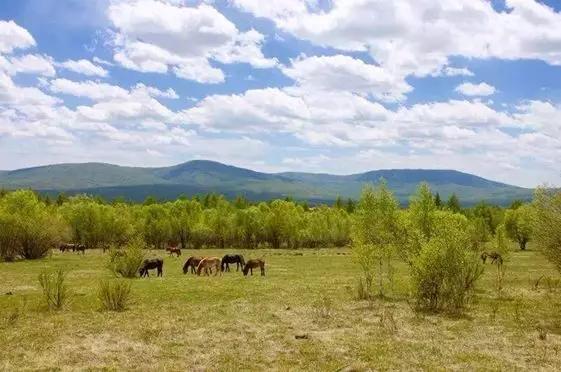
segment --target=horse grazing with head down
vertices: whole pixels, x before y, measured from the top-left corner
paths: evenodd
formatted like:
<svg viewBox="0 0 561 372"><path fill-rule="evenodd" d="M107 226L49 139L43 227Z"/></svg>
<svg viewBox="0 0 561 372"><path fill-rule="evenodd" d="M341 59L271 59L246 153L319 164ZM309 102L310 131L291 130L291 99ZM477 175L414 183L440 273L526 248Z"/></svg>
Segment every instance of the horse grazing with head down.
<svg viewBox="0 0 561 372"><path fill-rule="evenodd" d="M491 259L491 264L497 263L499 266L503 264L503 259L501 255L497 252L494 251L490 252L483 252L480 257L484 264L486 263L487 258Z"/></svg>
<svg viewBox="0 0 561 372"><path fill-rule="evenodd" d="M242 255L236 254L227 254L222 258L221 263L221 271L230 271L229 264L231 264L235 263L236 265L236 271L239 271L240 267L242 270L245 264L245 261Z"/></svg>
<svg viewBox="0 0 561 372"><path fill-rule="evenodd" d="M191 273L196 273L196 270L199 264L203 258L201 257L192 256L188 258L183 267L183 273L186 274L191 268Z"/></svg>
<svg viewBox="0 0 561 372"><path fill-rule="evenodd" d="M157 275L158 277L163 275L163 259L159 258L154 258L156 259L145 259L142 264L142 265L139 270L140 276L140 277L144 277L145 276L149 277L149 273L148 271L153 269L157 269Z"/></svg>
<svg viewBox="0 0 561 372"><path fill-rule="evenodd" d="M206 257L201 260L197 267L197 275L201 276L200 275L202 270L204 270L206 275L210 275L209 272L212 273L212 268L216 269L215 270L215 277L219 272L221 275L220 266L221 260L217 257Z"/></svg>
<svg viewBox="0 0 561 372"><path fill-rule="evenodd" d="M243 269L243 272L244 276L248 276L247 275L250 271L252 276L253 274L253 268L257 268L259 267L261 271L261 275L264 276L265 274L265 261L261 259L250 259L252 260L248 260Z"/></svg>

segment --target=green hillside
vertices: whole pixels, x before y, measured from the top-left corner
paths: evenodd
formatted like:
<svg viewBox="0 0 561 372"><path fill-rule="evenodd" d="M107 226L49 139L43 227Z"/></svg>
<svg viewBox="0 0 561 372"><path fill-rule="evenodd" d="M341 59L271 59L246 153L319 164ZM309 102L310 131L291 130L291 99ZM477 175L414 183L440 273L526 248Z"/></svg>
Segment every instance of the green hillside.
<svg viewBox="0 0 561 372"><path fill-rule="evenodd" d="M473 175L451 170L416 170L408 169L380 170L344 176L334 175L290 172L273 174L263 173L210 161L196 160L170 167L152 168L128 167L100 163L66 164L53 165L0 172L0 187L8 189L23 188L31 188L42 192L54 194L63 191L70 194L85 193L99 195L109 198L123 197L130 200L139 201L150 195L163 199L172 199L182 194L190 195L211 192L216 192L231 197L242 194L253 200L262 200L289 196L313 202L331 202L338 196L346 198L357 198L363 185L367 183L375 183L384 178L401 202L405 204L420 182L428 182L434 191L438 191L444 199L452 193L457 193L464 204L472 204L482 200L500 204L507 204L514 199L530 199L531 190L489 180Z"/></svg>

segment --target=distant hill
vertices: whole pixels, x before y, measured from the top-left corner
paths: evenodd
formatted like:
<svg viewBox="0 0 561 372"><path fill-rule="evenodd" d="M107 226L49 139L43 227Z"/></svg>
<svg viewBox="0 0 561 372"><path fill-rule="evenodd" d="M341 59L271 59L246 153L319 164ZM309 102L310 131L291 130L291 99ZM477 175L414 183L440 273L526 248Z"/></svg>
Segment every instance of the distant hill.
<svg viewBox="0 0 561 372"><path fill-rule="evenodd" d="M396 169L388 170L379 170L343 176L337 175L290 172L272 174L264 173L205 160L195 160L174 166L155 168L125 167L102 163L63 164L29 168L11 171L0 171L0 187L8 189L29 188L39 191L52 194L64 191L69 194L86 193L110 198L123 197L130 200L139 201L150 195L163 199L173 199L182 194L190 195L215 192L231 197L242 194L253 200L263 200L290 196L297 199L313 202L331 202L338 196L357 199L365 183L376 183L383 177L402 203L406 203L420 182L427 182L435 192L439 192L444 199L454 191L465 205L473 204L481 200L499 204L507 204L514 199L531 199L532 190L489 180L473 175L451 170Z"/></svg>

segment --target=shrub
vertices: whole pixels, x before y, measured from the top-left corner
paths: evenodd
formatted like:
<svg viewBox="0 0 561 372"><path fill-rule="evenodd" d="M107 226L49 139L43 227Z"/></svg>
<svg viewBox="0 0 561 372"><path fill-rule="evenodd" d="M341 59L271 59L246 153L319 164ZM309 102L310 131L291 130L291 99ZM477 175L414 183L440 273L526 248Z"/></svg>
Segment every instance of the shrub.
<svg viewBox="0 0 561 372"><path fill-rule="evenodd" d="M533 205L535 213L533 227L534 237L538 247L543 250L546 257L561 271L561 192L539 188L535 193Z"/></svg>
<svg viewBox="0 0 561 372"><path fill-rule="evenodd" d="M54 207L50 207L41 202L33 192L26 190L22 190L10 193L0 200L0 253L5 260L12 260L18 256L27 259L36 259L44 257L49 251L68 235L67 228Z"/></svg>
<svg viewBox="0 0 561 372"><path fill-rule="evenodd" d="M38 279L43 291L44 297L48 307L53 310L61 310L69 301L71 294L65 282L66 278L66 272L62 269L58 269L54 272L50 272L43 270L39 275Z"/></svg>
<svg viewBox="0 0 561 372"><path fill-rule="evenodd" d="M399 239L400 231L398 203L384 181L377 187L367 186L363 189L359 203L354 215L354 219L352 227L352 248L355 261L361 268L364 287L364 293L372 293L374 277L378 275L378 294L383 297L385 288L392 285L393 268L391 264L391 259L395 250L396 243Z"/></svg>
<svg viewBox="0 0 561 372"><path fill-rule="evenodd" d="M413 289L418 308L433 311L442 311L457 312L464 308L470 297L476 281L484 271L476 251L470 249L470 239L467 229L467 219L463 216L446 212L437 212L435 218L436 226L433 236L425 242L421 242L421 248L418 255L412 260L412 271Z"/></svg>
<svg viewBox="0 0 561 372"><path fill-rule="evenodd" d="M113 281L100 281L97 294L103 310L114 311L121 311L125 310L129 301L131 286L130 282L123 280L117 280Z"/></svg>
<svg viewBox="0 0 561 372"><path fill-rule="evenodd" d="M136 277L144 259L144 243L139 240L128 243L124 249L111 249L109 254L108 263L109 269L117 276L128 278L132 278Z"/></svg>

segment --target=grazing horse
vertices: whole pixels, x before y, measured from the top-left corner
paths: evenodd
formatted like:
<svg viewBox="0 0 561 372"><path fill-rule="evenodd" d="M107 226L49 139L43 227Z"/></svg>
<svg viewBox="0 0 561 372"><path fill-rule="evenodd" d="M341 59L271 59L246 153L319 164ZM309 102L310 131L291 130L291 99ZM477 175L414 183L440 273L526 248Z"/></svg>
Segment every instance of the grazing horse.
<svg viewBox="0 0 561 372"><path fill-rule="evenodd" d="M265 261L261 259L250 259L252 260L248 260L243 269L243 272L244 276L247 276L248 272L251 272L251 275L253 275L253 268L255 268L259 267L261 271L261 275L264 276L265 274Z"/></svg>
<svg viewBox="0 0 561 372"><path fill-rule="evenodd" d="M490 252L483 252L480 257L482 259L483 263L486 263L487 258L490 258L491 260L491 264L498 263L496 264L501 265L503 264L503 260L502 256L498 253L494 251Z"/></svg>
<svg viewBox="0 0 561 372"><path fill-rule="evenodd" d="M221 260L217 257L207 257L202 259L197 267L197 275L201 276L200 275L202 270L204 269L206 275L209 275L209 268L211 273L212 273L212 268L214 267L216 271L215 272L215 277L219 272L221 275L220 266Z"/></svg>
<svg viewBox="0 0 561 372"><path fill-rule="evenodd" d="M168 246L166 249L167 253L168 251L171 257L174 254L176 254L177 257L181 256L181 249L177 246Z"/></svg>
<svg viewBox="0 0 561 372"><path fill-rule="evenodd" d="M192 256L188 258L183 267L183 273L185 274L189 271L189 267L191 269L191 273L195 274L197 267L203 258L201 257Z"/></svg>
<svg viewBox="0 0 561 372"><path fill-rule="evenodd" d="M85 254L86 246L83 244L75 244L73 248L73 251L78 252L78 253L81 252L84 254Z"/></svg>
<svg viewBox="0 0 561 372"><path fill-rule="evenodd" d="M159 258L154 258L156 259L145 259L142 264L142 265L139 270L140 276L140 277L144 277L145 276L149 277L149 273L148 271L152 269L157 269L157 275L158 277L163 275L163 259Z"/></svg>
<svg viewBox="0 0 561 372"><path fill-rule="evenodd" d="M242 255L236 254L232 255L228 254L222 258L221 263L221 271L230 271L229 264L231 264L235 263L236 265L236 271L239 271L240 267L242 270L245 264L245 261Z"/></svg>
<svg viewBox="0 0 561 372"><path fill-rule="evenodd" d="M72 243L63 243L59 244L59 249L61 252L70 251L70 250L75 251L75 248L76 244Z"/></svg>

